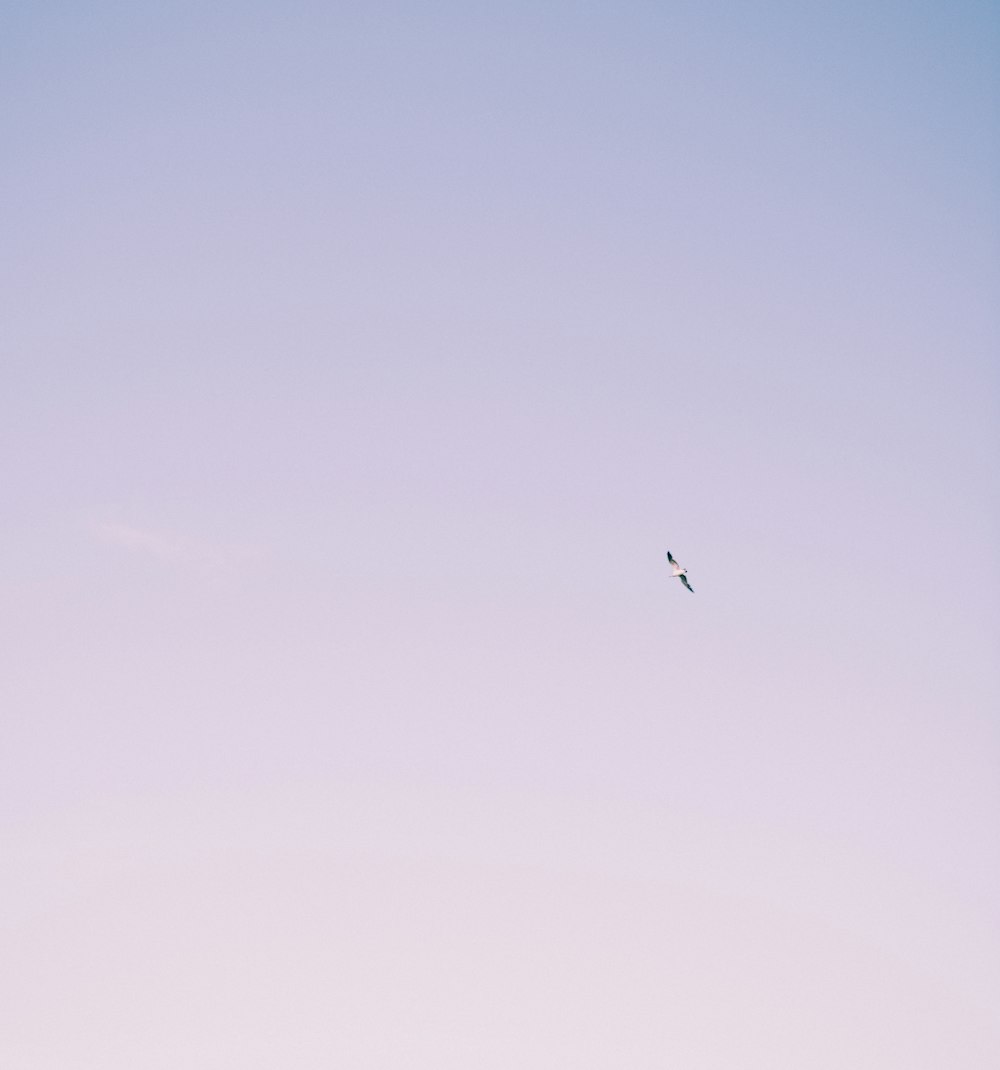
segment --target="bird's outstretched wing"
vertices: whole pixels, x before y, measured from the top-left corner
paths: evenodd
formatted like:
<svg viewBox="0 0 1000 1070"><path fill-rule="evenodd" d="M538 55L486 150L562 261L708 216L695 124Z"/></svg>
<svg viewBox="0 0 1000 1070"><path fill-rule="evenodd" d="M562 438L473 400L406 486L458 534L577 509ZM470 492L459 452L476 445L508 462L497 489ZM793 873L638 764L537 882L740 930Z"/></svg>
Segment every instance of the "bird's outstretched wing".
<svg viewBox="0 0 1000 1070"><path fill-rule="evenodd" d="M675 560L672 556L671 552L668 549L667 555L668 561L671 565L676 564Z"/></svg>
<svg viewBox="0 0 1000 1070"><path fill-rule="evenodd" d="M694 593L693 589L690 584L688 580L686 575L682 574L680 577L682 584L692 593Z"/></svg>

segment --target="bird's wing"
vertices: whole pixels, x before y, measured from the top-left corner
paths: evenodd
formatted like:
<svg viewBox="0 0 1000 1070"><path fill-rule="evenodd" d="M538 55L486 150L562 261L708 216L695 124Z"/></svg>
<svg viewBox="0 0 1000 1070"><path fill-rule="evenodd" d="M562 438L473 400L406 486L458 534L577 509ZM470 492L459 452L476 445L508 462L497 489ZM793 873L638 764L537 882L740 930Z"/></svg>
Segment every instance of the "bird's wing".
<svg viewBox="0 0 1000 1070"><path fill-rule="evenodd" d="M672 564L672 565L677 563L676 562L672 555L670 551L668 551L667 554L668 562Z"/></svg>
<svg viewBox="0 0 1000 1070"><path fill-rule="evenodd" d="M693 593L694 593L693 589L690 584L685 573L680 576L681 581L686 588Z"/></svg>

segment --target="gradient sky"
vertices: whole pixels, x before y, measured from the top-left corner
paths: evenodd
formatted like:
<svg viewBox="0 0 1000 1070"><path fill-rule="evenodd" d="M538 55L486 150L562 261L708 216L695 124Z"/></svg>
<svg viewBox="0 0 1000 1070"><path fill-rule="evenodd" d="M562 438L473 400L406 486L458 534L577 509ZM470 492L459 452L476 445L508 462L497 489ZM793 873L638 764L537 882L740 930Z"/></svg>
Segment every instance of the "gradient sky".
<svg viewBox="0 0 1000 1070"><path fill-rule="evenodd" d="M1000 8L989 2L556 3L37 3L0 10L3 313L0 430L3 456L0 723L0 1062L17 1070L396 1070L991 1070L1000 1064L1000 710L997 431ZM694 597L668 576L667 548L689 569Z"/></svg>

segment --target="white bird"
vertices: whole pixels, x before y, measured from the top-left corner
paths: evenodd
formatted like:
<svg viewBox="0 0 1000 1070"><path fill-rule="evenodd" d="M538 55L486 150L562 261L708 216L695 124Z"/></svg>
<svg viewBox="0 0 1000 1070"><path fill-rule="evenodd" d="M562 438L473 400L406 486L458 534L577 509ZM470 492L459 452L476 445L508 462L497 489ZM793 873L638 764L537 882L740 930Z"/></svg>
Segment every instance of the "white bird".
<svg viewBox="0 0 1000 1070"><path fill-rule="evenodd" d="M686 569L682 568L668 550L667 556L668 560L672 567L672 576L679 578L684 586L692 593L694 592L687 578Z"/></svg>

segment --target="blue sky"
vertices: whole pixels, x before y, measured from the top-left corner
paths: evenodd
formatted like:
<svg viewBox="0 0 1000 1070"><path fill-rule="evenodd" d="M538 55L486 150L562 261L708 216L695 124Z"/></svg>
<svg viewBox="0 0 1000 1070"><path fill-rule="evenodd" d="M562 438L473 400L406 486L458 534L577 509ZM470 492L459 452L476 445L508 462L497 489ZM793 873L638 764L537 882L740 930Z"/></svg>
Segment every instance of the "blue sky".
<svg viewBox="0 0 1000 1070"><path fill-rule="evenodd" d="M31 1070L61 1066L518 1066L988 1068L998 1058L997 641L997 10L990 4L325 5L36 5L1 15L5 329L0 373L0 442L9 461L4 499L2 837L14 876L3 892L10 1006L18 1007L7 1062ZM694 597L668 576L666 549L689 568Z"/></svg>

